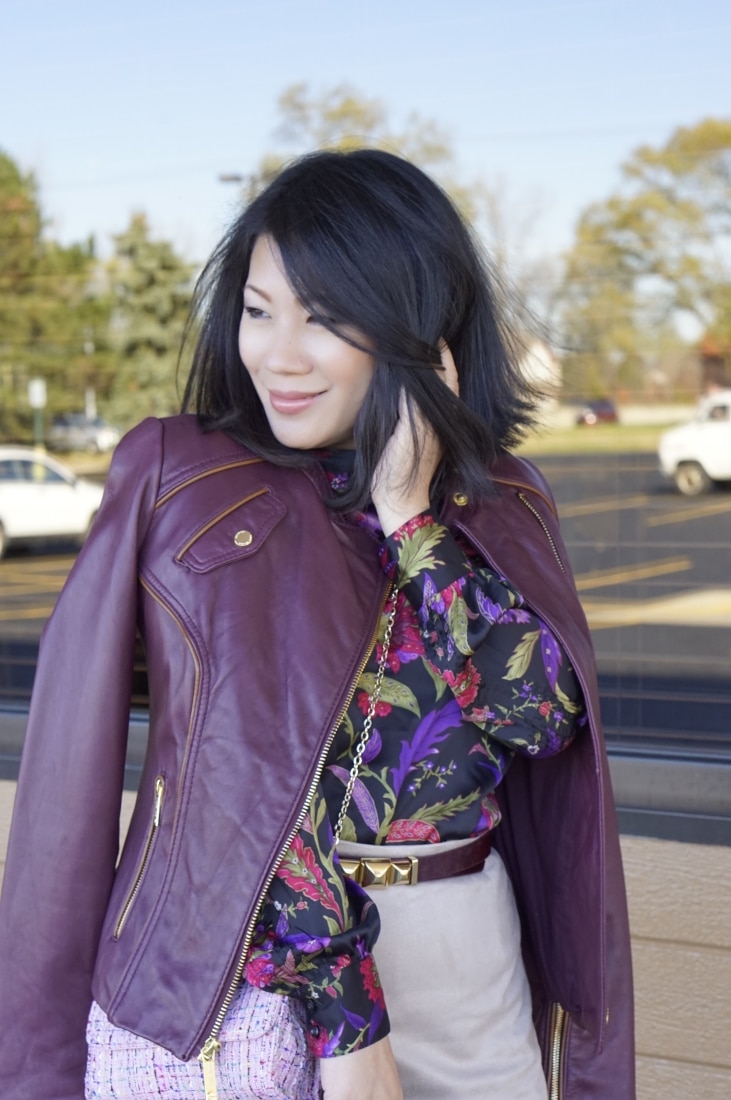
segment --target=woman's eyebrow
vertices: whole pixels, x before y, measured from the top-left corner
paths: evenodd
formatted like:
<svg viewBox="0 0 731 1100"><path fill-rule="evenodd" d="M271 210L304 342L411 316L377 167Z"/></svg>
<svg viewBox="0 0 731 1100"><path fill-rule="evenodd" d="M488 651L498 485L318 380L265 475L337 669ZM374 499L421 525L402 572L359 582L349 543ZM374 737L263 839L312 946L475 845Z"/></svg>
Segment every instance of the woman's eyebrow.
<svg viewBox="0 0 731 1100"><path fill-rule="evenodd" d="M247 290L252 291L267 301L271 301L270 296L264 291L258 288L251 283L247 282L244 287L245 292Z"/></svg>

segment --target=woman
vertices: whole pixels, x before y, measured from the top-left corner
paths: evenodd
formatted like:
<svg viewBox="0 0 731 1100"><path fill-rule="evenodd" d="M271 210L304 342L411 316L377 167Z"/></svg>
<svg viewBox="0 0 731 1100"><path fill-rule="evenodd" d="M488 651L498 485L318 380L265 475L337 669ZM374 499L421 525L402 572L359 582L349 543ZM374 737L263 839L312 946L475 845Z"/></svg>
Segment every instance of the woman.
<svg viewBox="0 0 731 1100"><path fill-rule="evenodd" d="M198 414L142 423L118 447L100 514L44 636L20 779L0 919L3 966L0 1079L5 1100L83 1099L86 1052L84 1029L93 997L90 1038L111 1044L139 1035L157 1052L156 1085L130 1086L129 1096L198 1095L217 1095L226 1024L247 987L298 1006L326 1100L491 1097L633 1097L628 933L617 838L601 738L590 640L570 576L549 491L533 467L506 454L531 419L534 396L509 355L483 265L459 216L445 195L415 167L387 153L314 154L284 171L232 226L204 272L196 297L196 350L184 406ZM136 630L145 644L150 690L150 742L132 826L117 869L117 830ZM191 1059L191 1092L166 1093L158 1081Z"/></svg>

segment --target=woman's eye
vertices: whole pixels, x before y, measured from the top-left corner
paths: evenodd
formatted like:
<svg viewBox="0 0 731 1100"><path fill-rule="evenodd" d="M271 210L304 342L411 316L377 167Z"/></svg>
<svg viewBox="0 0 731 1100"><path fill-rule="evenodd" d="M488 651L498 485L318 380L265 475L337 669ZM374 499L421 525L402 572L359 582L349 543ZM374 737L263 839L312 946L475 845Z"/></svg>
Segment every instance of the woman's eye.
<svg viewBox="0 0 731 1100"><path fill-rule="evenodd" d="M244 313L249 317L254 320L260 319L266 316L265 311L257 307L244 305Z"/></svg>

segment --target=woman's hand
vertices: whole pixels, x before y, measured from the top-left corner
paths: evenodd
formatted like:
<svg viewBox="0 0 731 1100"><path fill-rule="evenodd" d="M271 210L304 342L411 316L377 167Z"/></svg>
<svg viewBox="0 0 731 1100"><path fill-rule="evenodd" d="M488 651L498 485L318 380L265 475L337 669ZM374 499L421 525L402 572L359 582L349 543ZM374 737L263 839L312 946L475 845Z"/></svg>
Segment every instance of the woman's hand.
<svg viewBox="0 0 731 1100"><path fill-rule="evenodd" d="M325 1100L403 1100L403 1094L389 1039L387 1037L372 1045L350 1054L320 1060L321 1081Z"/></svg>
<svg viewBox="0 0 731 1100"><path fill-rule="evenodd" d="M415 447L405 394L403 390L400 399L399 418L391 438L385 448L375 472L372 487L372 498L384 533L387 537L410 518L430 508L429 490L431 482L441 458L441 447L435 434L416 408L414 410L415 425L419 446ZM444 369L443 380L454 393L458 394L457 370L449 348L444 341L441 345L441 358ZM414 476L408 476L413 469Z"/></svg>

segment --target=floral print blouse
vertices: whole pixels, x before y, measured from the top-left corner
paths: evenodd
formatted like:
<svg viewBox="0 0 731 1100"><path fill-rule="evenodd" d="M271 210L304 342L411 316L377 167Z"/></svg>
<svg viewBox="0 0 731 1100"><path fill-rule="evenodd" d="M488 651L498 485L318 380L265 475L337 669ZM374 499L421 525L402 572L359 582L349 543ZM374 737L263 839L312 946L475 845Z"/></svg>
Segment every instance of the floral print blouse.
<svg viewBox="0 0 731 1100"><path fill-rule="evenodd" d="M504 578L494 575L470 546L456 539L431 511L416 516L384 540L373 512L357 518L381 536L381 562L395 583L396 614L384 681L371 733L341 835L343 840L374 844L432 843L471 837L497 826L500 816L494 792L517 752L538 758L562 751L585 720L579 685L559 643ZM317 1058L347 1053L385 1037L390 1026L372 950L379 931L377 908L364 890L343 875L333 844L333 830L369 704L390 607L382 613L378 642L359 681L300 831L290 845L264 900L244 973L247 981L264 989L299 998L307 1012L310 1049ZM335 492L346 476L340 452L322 459Z"/></svg>

